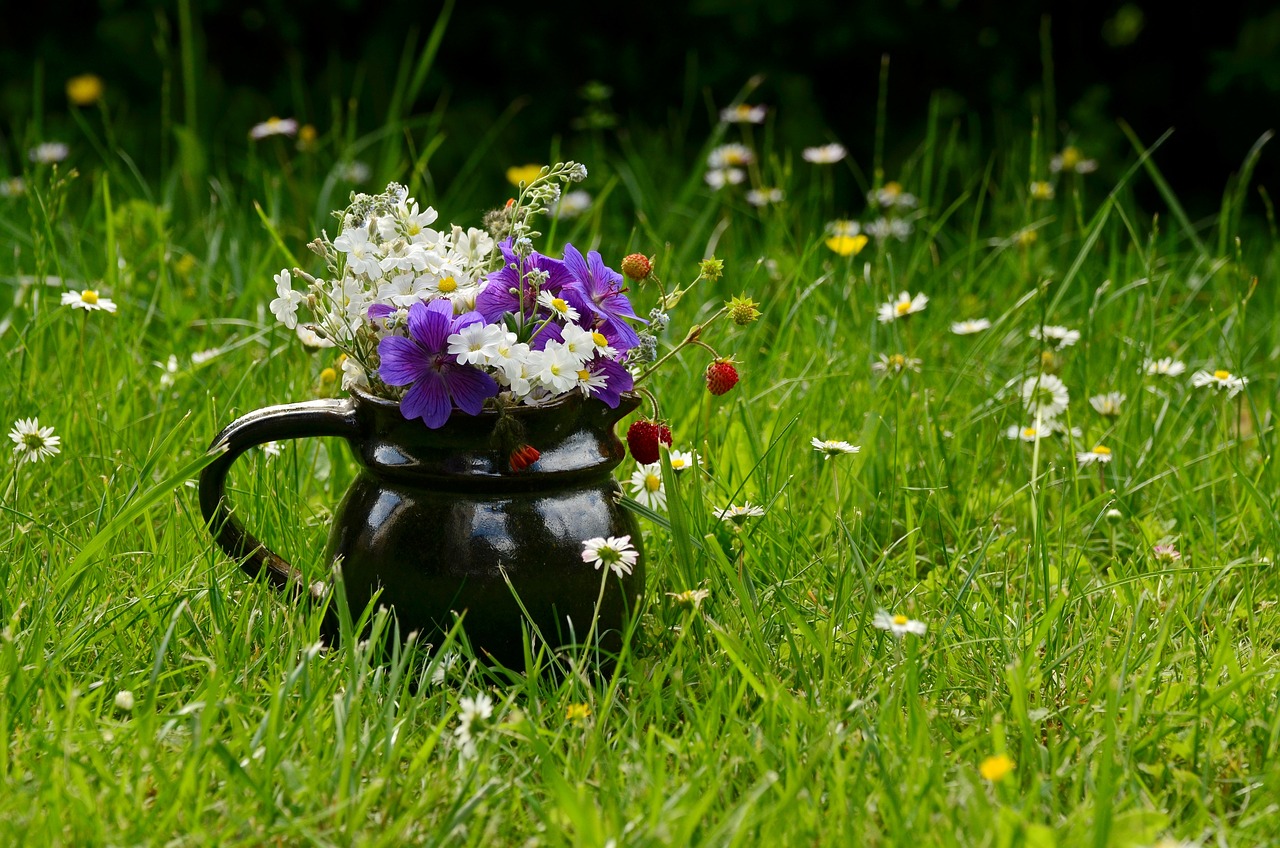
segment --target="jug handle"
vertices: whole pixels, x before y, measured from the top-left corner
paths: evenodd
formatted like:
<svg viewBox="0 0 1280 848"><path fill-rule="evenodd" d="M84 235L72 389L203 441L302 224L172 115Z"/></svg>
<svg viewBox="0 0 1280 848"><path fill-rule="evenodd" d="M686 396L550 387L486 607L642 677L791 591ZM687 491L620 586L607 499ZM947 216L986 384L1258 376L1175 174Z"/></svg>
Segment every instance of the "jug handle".
<svg viewBox="0 0 1280 848"><path fill-rule="evenodd" d="M354 401L347 400L319 400L266 407L246 414L228 425L213 441L210 450L222 449L226 451L203 470L199 483L199 502L204 519L219 546L232 558L239 561L242 569L251 577L257 578L263 571L273 587L298 591L304 587L302 573L268 548L246 529L227 506L225 495L226 476L234 461L251 447L276 440L324 436L355 437L358 430Z"/></svg>

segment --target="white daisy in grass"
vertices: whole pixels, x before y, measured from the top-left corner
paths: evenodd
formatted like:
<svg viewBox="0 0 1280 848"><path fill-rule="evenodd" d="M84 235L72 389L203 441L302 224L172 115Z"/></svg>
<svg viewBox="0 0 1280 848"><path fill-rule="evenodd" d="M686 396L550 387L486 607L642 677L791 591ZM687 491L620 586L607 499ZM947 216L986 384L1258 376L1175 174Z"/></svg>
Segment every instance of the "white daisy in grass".
<svg viewBox="0 0 1280 848"><path fill-rule="evenodd" d="M1083 174L1091 173L1097 169L1098 165L1096 160L1085 158L1080 150L1073 146L1068 146L1060 153L1052 157L1050 163L1050 169L1053 173L1068 172Z"/></svg>
<svg viewBox="0 0 1280 848"><path fill-rule="evenodd" d="M1196 387L1210 386L1219 391L1226 390L1229 397L1233 397L1241 391L1248 382L1248 378L1237 376L1226 370L1219 369L1212 372L1198 371L1193 374L1191 380L1192 385Z"/></svg>
<svg viewBox="0 0 1280 848"><path fill-rule="evenodd" d="M666 496L663 484L661 463L639 464L631 476L630 483L635 500L648 508L656 510L664 510L666 506Z"/></svg>
<svg viewBox="0 0 1280 848"><path fill-rule="evenodd" d="M720 119L723 123L754 124L761 124L765 121L767 114L767 107L760 105L744 104L723 108L720 113Z"/></svg>
<svg viewBox="0 0 1280 848"><path fill-rule="evenodd" d="M292 118L283 119L273 116L266 121L258 124L251 128L249 132L249 137L254 140L259 140L272 136L279 135L292 136L297 134L299 125L296 119Z"/></svg>
<svg viewBox="0 0 1280 848"><path fill-rule="evenodd" d="M7 179L0 179L0 198L9 198L22 196L26 190L26 184L22 177L12 177Z"/></svg>
<svg viewBox="0 0 1280 848"><path fill-rule="evenodd" d="M569 219L577 217L589 210L593 203L592 195L583 190L576 190L564 194L561 198L551 203L548 207L548 214L554 219Z"/></svg>
<svg viewBox="0 0 1280 848"><path fill-rule="evenodd" d="M1178 562L1182 557L1181 552L1172 544L1155 544L1152 549L1152 555L1157 562L1168 563Z"/></svg>
<svg viewBox="0 0 1280 848"><path fill-rule="evenodd" d="M824 232L829 236L851 238L858 236L861 231L861 226L858 221L846 219L837 219L827 223L824 228Z"/></svg>
<svg viewBox="0 0 1280 848"><path fill-rule="evenodd" d="M686 590L679 592L667 592L666 595L672 598L676 605L696 610L701 606L702 602L710 596L709 590L700 588Z"/></svg>
<svg viewBox="0 0 1280 848"><path fill-rule="evenodd" d="M28 151L28 157L33 163L42 164L54 164L59 163L66 159L69 153L69 146L63 142L53 141L40 143Z"/></svg>
<svg viewBox="0 0 1280 848"><path fill-rule="evenodd" d="M764 508L746 501L742 506L730 505L720 510L712 510L720 521L731 521L739 525L748 518L762 517L766 514Z"/></svg>
<svg viewBox="0 0 1280 848"><path fill-rule="evenodd" d="M116 313L117 305L110 299L101 295L97 289L85 289L78 292L73 291L61 293L61 305L69 305L74 309L83 309L87 311L105 311L109 313Z"/></svg>
<svg viewBox="0 0 1280 848"><path fill-rule="evenodd" d="M860 451L860 447L843 440L824 440L814 436L811 440L811 444L814 449L823 455L824 462L834 456L854 454Z"/></svg>
<svg viewBox="0 0 1280 848"><path fill-rule="evenodd" d="M1145 360L1143 366L1145 373L1149 376L1178 376L1185 372L1187 366L1183 362L1171 357L1155 359L1149 358Z"/></svg>
<svg viewBox="0 0 1280 848"><path fill-rule="evenodd" d="M872 363L871 369L874 373L882 375L891 374L900 374L908 371L921 372L922 360L897 353L887 355L880 353L877 362Z"/></svg>
<svg viewBox="0 0 1280 848"><path fill-rule="evenodd" d="M1051 435L1054 431L1052 426L1053 422L1046 422L1042 421L1039 426L1032 424L1024 426L1013 425L1007 428L1006 435L1008 439L1026 442L1034 442Z"/></svg>
<svg viewBox="0 0 1280 848"><path fill-rule="evenodd" d="M630 534L619 537L596 537L584 541L582 557L584 563L591 565L597 570L606 567L613 570L619 578L631 574L640 554L632 544Z"/></svg>
<svg viewBox="0 0 1280 848"><path fill-rule="evenodd" d="M473 758L476 754L476 740L484 731L487 722L493 715L493 702L487 694L479 693L473 698L464 697L459 700L458 726L454 730L454 736L464 758Z"/></svg>
<svg viewBox="0 0 1280 848"><path fill-rule="evenodd" d="M697 466L698 463L697 458L692 452L684 452L671 450L669 456L669 461L673 471L679 474Z"/></svg>
<svg viewBox="0 0 1280 848"><path fill-rule="evenodd" d="M917 205L917 198L913 195L904 191L902 186L898 182L892 181L887 183L882 187L867 194L868 202L885 209L910 209Z"/></svg>
<svg viewBox="0 0 1280 848"><path fill-rule="evenodd" d="M966 335L973 334L985 331L991 327L991 322L985 318L977 318L952 323L950 328L952 333L958 335Z"/></svg>
<svg viewBox="0 0 1280 848"><path fill-rule="evenodd" d="M926 308L929 298L923 293L918 293L913 297L907 291L903 291L894 299L878 306L877 319L882 323L889 323L912 314L920 312Z"/></svg>
<svg viewBox="0 0 1280 848"><path fill-rule="evenodd" d="M1112 462L1112 451L1108 447L1101 445L1097 445L1092 450L1077 452L1076 456L1079 467L1083 468L1093 464L1103 464Z"/></svg>
<svg viewBox="0 0 1280 848"><path fill-rule="evenodd" d="M1029 331L1029 336L1033 339L1047 343L1052 343L1057 350L1074 345L1081 339L1081 332L1057 325L1044 325L1039 327L1033 328Z"/></svg>
<svg viewBox="0 0 1280 848"><path fill-rule="evenodd" d="M1040 374L1026 379L1020 388L1019 393L1028 412L1033 419L1054 420L1067 409L1070 399L1068 389L1061 379L1051 374Z"/></svg>
<svg viewBox="0 0 1280 848"><path fill-rule="evenodd" d="M745 180L745 172L737 168L709 169L704 178L707 184L714 189L719 190L728 185L739 185Z"/></svg>
<svg viewBox="0 0 1280 848"><path fill-rule="evenodd" d="M773 204L777 204L785 201L785 193L782 189L774 188L763 188L747 192L746 197L747 202L756 207L761 208Z"/></svg>
<svg viewBox="0 0 1280 848"><path fill-rule="evenodd" d="M548 291L544 290L538 293L537 303L549 311L556 317L563 321L576 322L579 317L579 312L565 300Z"/></svg>
<svg viewBox="0 0 1280 848"><path fill-rule="evenodd" d="M873 619L873 626L879 629L887 631L899 639L907 634L922 636L927 632L927 626L924 622L912 619L902 614L892 614L885 610L879 610Z"/></svg>
<svg viewBox="0 0 1280 848"><path fill-rule="evenodd" d="M1054 198L1055 192L1053 184L1046 181L1032 181L1029 186L1029 192L1032 198L1038 200L1050 200Z"/></svg>
<svg viewBox="0 0 1280 848"><path fill-rule="evenodd" d="M1126 399L1126 395L1119 392L1109 392L1089 398L1090 405L1101 415L1114 418L1120 414L1121 408Z"/></svg>
<svg viewBox="0 0 1280 848"><path fill-rule="evenodd" d="M755 155L751 149L742 144L736 143L731 143L714 148L708 156L708 168L713 169L737 168L752 164L755 160Z"/></svg>
<svg viewBox="0 0 1280 848"><path fill-rule="evenodd" d="M879 242L883 242L891 236L901 241L905 241L913 231L913 223L899 218L891 218L879 217L865 226L865 232L874 238Z"/></svg>
<svg viewBox="0 0 1280 848"><path fill-rule="evenodd" d="M848 155L845 147L837 142L824 145L804 148L802 152L802 158L809 163L823 165L834 164L844 159Z"/></svg>
<svg viewBox="0 0 1280 848"><path fill-rule="evenodd" d="M37 418L17 419L8 436L14 443L13 451L19 462L33 463L54 455L60 452L60 437L54 434L54 427L41 427Z"/></svg>

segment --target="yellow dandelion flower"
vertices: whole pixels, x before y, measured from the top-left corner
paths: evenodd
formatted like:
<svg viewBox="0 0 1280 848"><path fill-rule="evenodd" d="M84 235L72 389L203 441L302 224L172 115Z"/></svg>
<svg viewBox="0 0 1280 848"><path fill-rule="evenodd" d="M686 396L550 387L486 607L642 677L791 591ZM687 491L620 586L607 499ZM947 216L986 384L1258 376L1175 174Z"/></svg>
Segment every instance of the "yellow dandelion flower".
<svg viewBox="0 0 1280 848"><path fill-rule="evenodd" d="M93 74L83 74L68 79L66 86L67 97L74 105L83 107L95 104L102 96L104 92L104 85L101 79Z"/></svg>
<svg viewBox="0 0 1280 848"><path fill-rule="evenodd" d="M1015 763L1007 755L1001 754L986 758L981 762L979 769L983 778L989 782L996 783L1001 781L1014 771Z"/></svg>
<svg viewBox="0 0 1280 848"><path fill-rule="evenodd" d="M865 246L868 242L868 236L859 234L854 236L838 235L826 239L825 243L828 248L840 256L845 257L857 255Z"/></svg>
<svg viewBox="0 0 1280 848"><path fill-rule="evenodd" d="M506 179L514 186L518 187L522 182L527 185L531 183L540 176L543 166L535 164L525 164L527 165L509 167L506 172Z"/></svg>
<svg viewBox="0 0 1280 848"><path fill-rule="evenodd" d="M583 721L591 715L591 707L586 703L571 703L566 709L566 720L571 721Z"/></svg>

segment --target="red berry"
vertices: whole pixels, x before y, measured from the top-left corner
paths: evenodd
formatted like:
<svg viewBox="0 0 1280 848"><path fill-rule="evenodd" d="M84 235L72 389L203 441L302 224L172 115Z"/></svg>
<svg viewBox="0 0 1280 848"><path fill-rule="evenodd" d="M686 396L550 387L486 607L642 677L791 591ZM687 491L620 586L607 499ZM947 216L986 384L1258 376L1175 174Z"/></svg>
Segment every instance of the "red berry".
<svg viewBox="0 0 1280 848"><path fill-rule="evenodd" d="M638 419L628 428L626 439L632 456L639 464L650 464L658 461L660 457L660 444L672 446L672 436L668 425L647 419Z"/></svg>
<svg viewBox="0 0 1280 848"><path fill-rule="evenodd" d="M649 259L642 254L635 253L624 257L621 263L621 270L626 277L634 281L640 281L648 278L652 270L652 265Z"/></svg>
<svg viewBox="0 0 1280 848"><path fill-rule="evenodd" d="M719 396L724 394L731 390L739 381L739 376L735 366L731 359L725 358L720 358L713 361L708 367L705 374L707 387L711 394Z"/></svg>

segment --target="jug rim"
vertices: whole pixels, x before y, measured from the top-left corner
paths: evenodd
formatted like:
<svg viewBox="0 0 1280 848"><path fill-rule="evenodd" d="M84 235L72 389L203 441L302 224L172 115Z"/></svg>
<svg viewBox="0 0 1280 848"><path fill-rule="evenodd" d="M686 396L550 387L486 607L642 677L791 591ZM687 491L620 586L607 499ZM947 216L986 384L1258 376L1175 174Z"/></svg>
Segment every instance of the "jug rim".
<svg viewBox="0 0 1280 848"><path fill-rule="evenodd" d="M521 417L551 410L557 410L589 400L599 400L595 398L589 398L576 391L566 393L547 402L533 405L521 404L507 407L506 414ZM347 390L352 399L360 403L390 411L399 411L401 403L392 399L376 396L357 386L352 386ZM637 392L621 392L619 408L638 405L641 398ZM471 419L498 418L501 413L497 410L486 405L476 416L466 416ZM631 410L625 410L622 414L628 414ZM451 411L450 420L455 417Z"/></svg>

